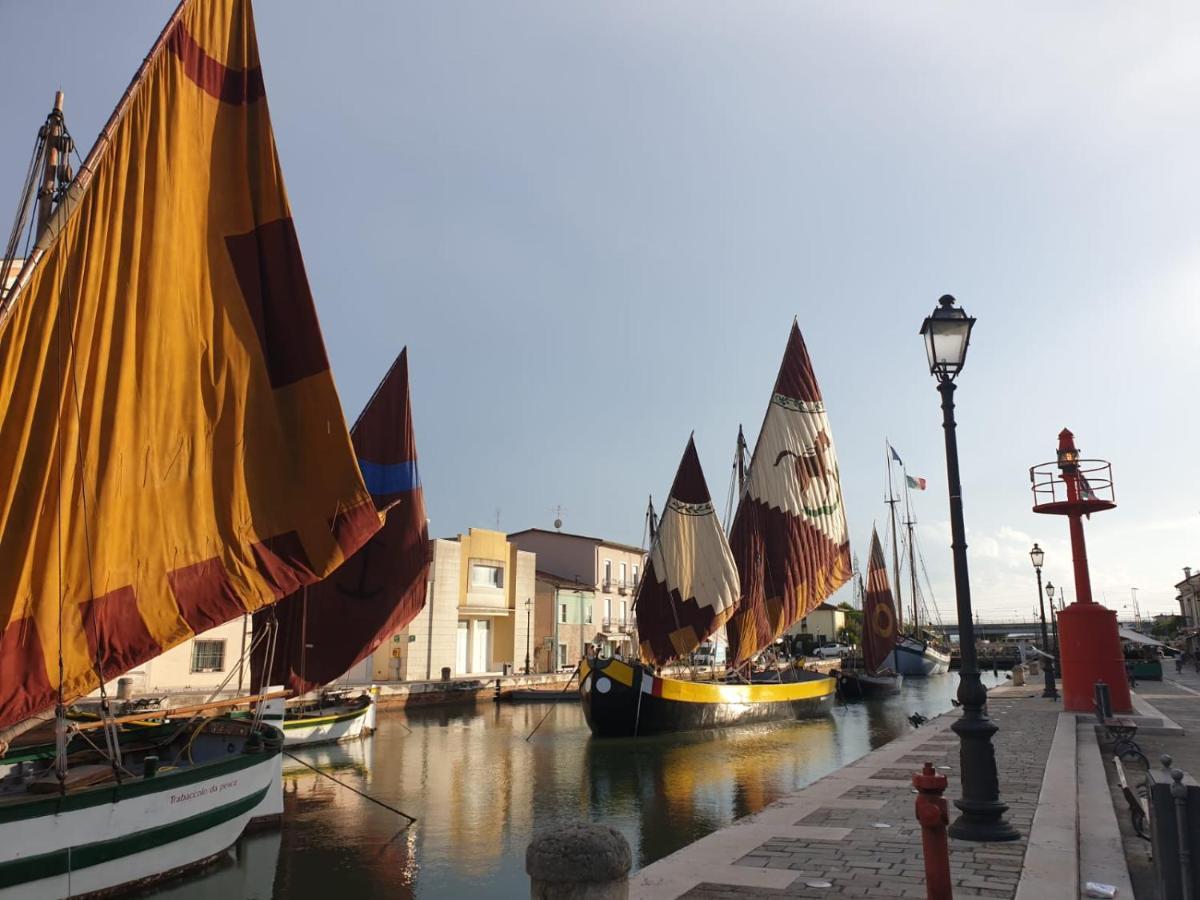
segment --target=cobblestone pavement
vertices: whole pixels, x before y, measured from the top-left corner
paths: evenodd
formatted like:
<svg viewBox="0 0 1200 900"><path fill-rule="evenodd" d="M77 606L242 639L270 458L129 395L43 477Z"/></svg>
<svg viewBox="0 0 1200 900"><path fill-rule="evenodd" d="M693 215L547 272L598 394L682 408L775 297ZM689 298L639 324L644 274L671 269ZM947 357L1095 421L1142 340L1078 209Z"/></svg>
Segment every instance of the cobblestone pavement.
<svg viewBox="0 0 1200 900"><path fill-rule="evenodd" d="M703 883L683 895L690 900L730 900L749 897L827 898L831 897L920 898L925 896L921 833L915 819L911 774L928 760L949 777L947 800L960 796L958 742L952 731L940 731L900 760L887 764L841 795L846 800L880 801L881 809L819 807L798 820L795 825L846 828L850 832L841 840L772 839L736 861L739 866L791 869L798 875L787 888L776 889ZM990 713L1001 728L995 739L1002 799L1010 805L1009 820L1024 836L1029 833L1060 708L1057 703L1014 693L990 700ZM1026 838L1006 844L977 844L951 840L951 870L956 898L979 897L1014 898L1026 848ZM827 881L831 886L809 886ZM951 820L957 814L951 804Z"/></svg>

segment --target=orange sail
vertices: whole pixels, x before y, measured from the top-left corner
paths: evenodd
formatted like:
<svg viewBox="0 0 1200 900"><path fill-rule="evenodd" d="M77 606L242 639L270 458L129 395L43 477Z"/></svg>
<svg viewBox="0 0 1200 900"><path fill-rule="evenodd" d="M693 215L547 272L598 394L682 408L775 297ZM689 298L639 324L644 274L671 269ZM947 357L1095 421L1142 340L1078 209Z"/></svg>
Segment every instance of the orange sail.
<svg viewBox="0 0 1200 900"><path fill-rule="evenodd" d="M748 661L845 583L852 574L847 527L836 454L822 396L799 327L793 323L785 354L752 458L748 479L730 532L730 543L741 581L741 599L727 626L731 659L738 663Z"/></svg>
<svg viewBox="0 0 1200 900"><path fill-rule="evenodd" d="M199 632L268 604L328 574L379 528L380 518L359 472L329 368L276 155L249 0L185 0L154 48L81 176L87 187L68 192L51 226L53 237L0 325L0 621L0 726L72 698Z"/></svg>

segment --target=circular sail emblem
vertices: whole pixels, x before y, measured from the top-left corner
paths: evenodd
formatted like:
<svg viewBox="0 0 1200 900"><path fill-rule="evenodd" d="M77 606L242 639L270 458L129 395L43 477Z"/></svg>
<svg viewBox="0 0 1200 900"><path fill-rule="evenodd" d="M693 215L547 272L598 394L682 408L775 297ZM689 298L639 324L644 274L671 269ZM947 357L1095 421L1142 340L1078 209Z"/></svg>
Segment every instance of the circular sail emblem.
<svg viewBox="0 0 1200 900"><path fill-rule="evenodd" d="M872 627L876 634L885 638L891 637L894 633L894 629L895 623L893 613L889 605L883 604L877 604L872 615Z"/></svg>

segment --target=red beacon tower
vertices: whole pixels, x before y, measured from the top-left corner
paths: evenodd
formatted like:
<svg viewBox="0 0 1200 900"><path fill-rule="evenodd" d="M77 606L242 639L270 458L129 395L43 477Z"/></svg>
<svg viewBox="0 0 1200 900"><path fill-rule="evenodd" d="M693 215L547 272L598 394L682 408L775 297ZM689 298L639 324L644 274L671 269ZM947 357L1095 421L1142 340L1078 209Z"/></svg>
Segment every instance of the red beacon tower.
<svg viewBox="0 0 1200 900"><path fill-rule="evenodd" d="M1082 520L1084 516L1116 508L1110 464L1106 461L1081 459L1070 431L1066 429L1060 432L1056 461L1040 464L1030 469L1035 513L1068 516L1073 557L1076 601L1058 614L1064 710L1090 713L1094 708L1094 686L1099 680L1108 685L1113 712L1132 713L1132 707L1116 613L1093 601Z"/></svg>

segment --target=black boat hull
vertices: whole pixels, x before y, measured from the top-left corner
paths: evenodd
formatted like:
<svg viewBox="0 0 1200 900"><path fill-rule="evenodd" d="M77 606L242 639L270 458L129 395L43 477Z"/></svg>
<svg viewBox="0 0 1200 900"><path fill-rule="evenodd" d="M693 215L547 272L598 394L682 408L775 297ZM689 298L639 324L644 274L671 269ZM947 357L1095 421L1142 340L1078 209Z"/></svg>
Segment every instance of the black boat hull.
<svg viewBox="0 0 1200 900"><path fill-rule="evenodd" d="M580 694L586 719L593 734L598 737L633 737L767 722L821 717L830 714L836 693L836 680L819 673L796 672L794 678L785 683L730 684L710 682L689 682L655 676L640 664L610 659L585 661L580 670Z"/></svg>
<svg viewBox="0 0 1200 900"><path fill-rule="evenodd" d="M903 676L886 674L874 675L852 671L842 671L838 677L838 690L844 700L859 700L896 695L900 693Z"/></svg>

